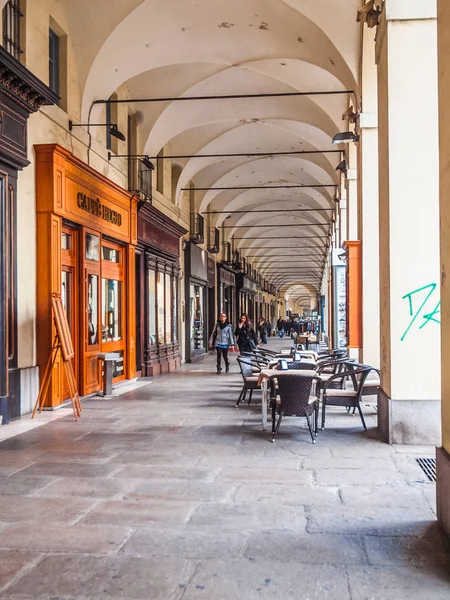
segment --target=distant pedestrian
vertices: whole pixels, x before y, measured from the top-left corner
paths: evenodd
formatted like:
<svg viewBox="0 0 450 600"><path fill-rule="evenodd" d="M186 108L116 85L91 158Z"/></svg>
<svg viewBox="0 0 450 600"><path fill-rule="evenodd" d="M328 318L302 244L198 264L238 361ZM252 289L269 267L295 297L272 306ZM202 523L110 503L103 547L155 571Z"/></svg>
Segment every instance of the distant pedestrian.
<svg viewBox="0 0 450 600"><path fill-rule="evenodd" d="M267 340L268 326L266 321L262 316L259 320L257 328L261 338L261 340L263 344L267 344Z"/></svg>
<svg viewBox="0 0 450 600"><path fill-rule="evenodd" d="M280 317L277 321L277 328L280 339L283 339L284 335L284 330L285 324L282 318Z"/></svg>
<svg viewBox="0 0 450 600"><path fill-rule="evenodd" d="M227 374L229 373L230 367L228 356L228 351L230 348L234 350L235 341L233 334L232 325L227 321L227 316L223 311L220 315L209 341L209 347L215 349L217 354L217 374L220 374L222 370L221 362L223 357Z"/></svg>

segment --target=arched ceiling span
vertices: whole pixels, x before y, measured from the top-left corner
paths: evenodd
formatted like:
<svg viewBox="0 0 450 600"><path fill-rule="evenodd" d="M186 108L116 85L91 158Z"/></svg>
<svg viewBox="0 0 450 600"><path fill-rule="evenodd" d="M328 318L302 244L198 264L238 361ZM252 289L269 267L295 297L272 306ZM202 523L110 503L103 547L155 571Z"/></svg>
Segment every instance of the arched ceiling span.
<svg viewBox="0 0 450 600"><path fill-rule="evenodd" d="M94 2L61 0L73 24L71 33L76 49L82 93L82 121L95 116L97 108L91 111L93 101L106 99L124 83L133 98L244 94L275 94L298 91L358 92L360 30L354 19L360 0L226 0L98 0ZM234 235L238 239L234 244L264 276L281 287L304 282L309 294L317 294L321 278L320 272L329 239L338 179L335 169L342 159L342 154L324 152L319 154L260 157L178 159L175 164L180 171L175 197L178 202L184 187L199 188L249 186L257 189L195 191L195 210L207 214L207 224L221 228L227 240ZM353 97L337 93L328 95L135 104L139 114L139 150L154 156L164 147L168 155L190 155L292 151L325 151L333 149L330 138L347 125L341 119ZM289 273L285 254L298 260ZM295 188L263 189L270 185L312 186ZM79 48L85 39L95 39L95 43ZM91 17L81 23L85 13Z"/></svg>

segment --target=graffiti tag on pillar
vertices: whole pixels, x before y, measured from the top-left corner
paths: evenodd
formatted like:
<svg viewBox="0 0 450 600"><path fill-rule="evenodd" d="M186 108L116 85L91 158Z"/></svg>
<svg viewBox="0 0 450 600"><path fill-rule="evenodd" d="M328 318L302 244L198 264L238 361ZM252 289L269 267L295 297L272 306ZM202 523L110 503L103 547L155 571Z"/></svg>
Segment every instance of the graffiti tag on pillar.
<svg viewBox="0 0 450 600"><path fill-rule="evenodd" d="M418 325L419 331L432 322L440 325L440 321L438 316L440 312L440 300L435 305L436 299L434 293L437 287L437 283L432 283L412 291L406 294L401 299L408 300L410 321L408 326L401 338L402 342L411 330L414 324ZM434 305L434 309L430 311Z"/></svg>

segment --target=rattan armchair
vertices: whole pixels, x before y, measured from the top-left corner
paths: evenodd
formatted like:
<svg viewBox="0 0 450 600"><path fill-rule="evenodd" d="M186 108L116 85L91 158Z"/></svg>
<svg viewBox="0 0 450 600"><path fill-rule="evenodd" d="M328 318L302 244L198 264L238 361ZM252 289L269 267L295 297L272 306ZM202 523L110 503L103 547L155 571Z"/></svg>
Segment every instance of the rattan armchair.
<svg viewBox="0 0 450 600"><path fill-rule="evenodd" d="M322 404L322 431L325 427L326 411L327 406L338 406L347 407L348 410L353 409L358 409L364 430L368 430L367 429L360 403L363 391L365 381L372 368L364 365L351 365L339 373L331 376L323 385ZM352 381L353 389L346 389L345 385L348 380Z"/></svg>
<svg viewBox="0 0 450 600"><path fill-rule="evenodd" d="M283 417L304 417L306 418L312 441L315 444L318 427L318 418L319 404L316 396L312 394L312 386L316 378L312 375L294 374L287 376L281 376L277 378L278 382L278 395L276 399L272 399L272 441L275 442L281 423ZM278 419L276 422L276 414L278 414Z"/></svg>

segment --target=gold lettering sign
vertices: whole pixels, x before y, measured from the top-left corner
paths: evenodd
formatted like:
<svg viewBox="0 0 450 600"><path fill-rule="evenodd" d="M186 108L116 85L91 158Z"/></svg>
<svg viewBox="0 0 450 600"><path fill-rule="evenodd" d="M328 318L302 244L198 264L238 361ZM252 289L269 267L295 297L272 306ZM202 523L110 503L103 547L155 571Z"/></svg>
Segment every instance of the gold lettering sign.
<svg viewBox="0 0 450 600"><path fill-rule="evenodd" d="M120 227L122 223L122 217L120 213L102 204L99 198L92 198L81 192L78 192L77 199L78 207L87 212L100 217L109 222Z"/></svg>

